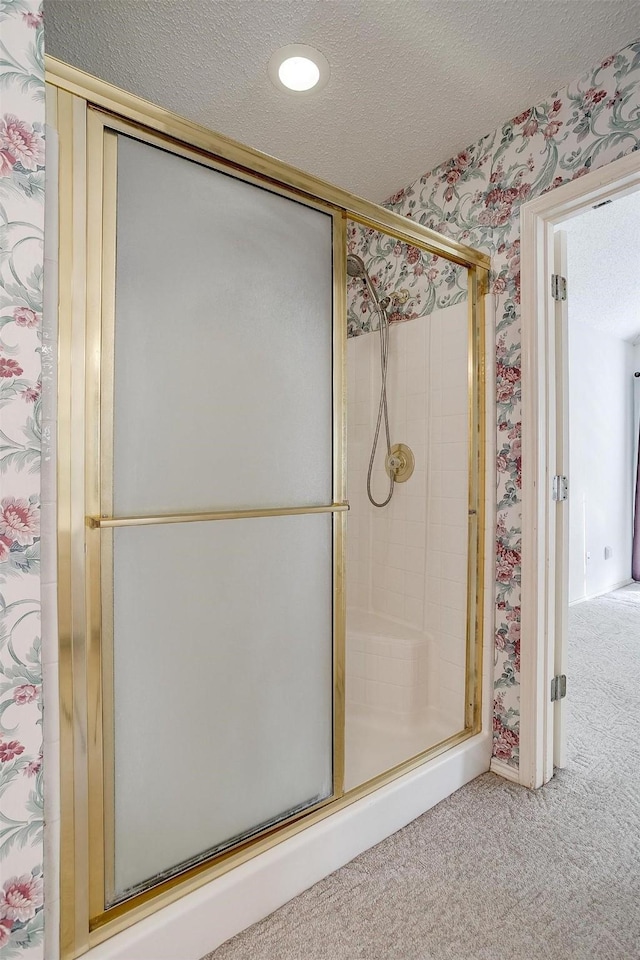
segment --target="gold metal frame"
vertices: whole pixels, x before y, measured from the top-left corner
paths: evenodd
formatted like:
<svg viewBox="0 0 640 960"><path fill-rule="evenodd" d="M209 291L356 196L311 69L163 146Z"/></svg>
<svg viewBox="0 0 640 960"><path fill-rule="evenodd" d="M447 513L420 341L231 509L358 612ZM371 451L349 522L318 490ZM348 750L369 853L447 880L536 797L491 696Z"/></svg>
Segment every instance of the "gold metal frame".
<svg viewBox="0 0 640 960"><path fill-rule="evenodd" d="M483 617L484 391L484 317L482 296L489 266L489 258L398 215L181 118L47 56L47 119L57 124L60 154L59 207L60 312L58 466L59 516L58 536L62 799L61 846L61 956L68 960L150 913L477 733L481 723L481 662ZM114 517L111 503L114 285L103 280L115 274L116 135L120 131L327 212L333 217L334 309L333 356L333 503L319 507L215 512L184 515ZM113 694L110 672L112 535L119 526L331 512L334 537L334 788L331 798L231 849L105 911L104 890L113 874L113 816L106 798L112 792L113 740L108 706ZM344 795L344 713L346 456L346 217L466 267L469 272L470 399L469 524L469 611L467 635L467 700L465 730Z"/></svg>
<svg viewBox="0 0 640 960"><path fill-rule="evenodd" d="M199 163L227 172L225 165L190 148L159 137L119 119L113 119L89 106L87 116L88 195L92 202L87 231L88 279L87 350L92 391L89 397L86 452L87 490L87 529L88 639L90 666L87 679L89 695L89 725L92 735L89 756L89 847L93 851L89 868L90 927L106 925L116 904L110 904L115 868L113 855L115 830L114 792L113 639L113 528L165 524L346 512L348 505L343 502L317 506L233 510L152 516L113 516L113 375L114 369L116 210L117 196L117 133L126 134ZM343 685L334 681L333 749L335 782L339 785L326 800L306 808L305 813L313 812L343 793ZM334 285L335 326L333 367L338 371L344 366L343 340L344 318L340 305L345 282L339 278ZM332 216L334 256L342 270L346 255L338 241L343 232L341 213L321 202L303 202ZM333 523L335 584L334 595L342 591L343 524L337 520ZM333 391L334 435L341 437L344 414L343 377L336 375ZM338 441L334 457L333 486L342 491L342 453ZM334 628L336 651L340 649L338 629L343 617L336 613ZM292 193L269 182L266 189L289 197ZM261 180L243 172L242 179L265 188ZM341 658L339 652L333 656L336 674ZM139 895L130 895L128 902L134 903ZM176 867L176 874L186 872Z"/></svg>
<svg viewBox="0 0 640 960"><path fill-rule="evenodd" d="M333 513L346 512L350 506L346 503L333 503L325 506L265 508L249 510L223 511L203 513L129 517L95 516L87 517L87 526L92 529L101 529L119 527L207 521L240 519L276 516L287 516L322 513Z"/></svg>
<svg viewBox="0 0 640 960"><path fill-rule="evenodd" d="M482 723L482 681L484 610L484 562L486 450L485 311L485 297L488 292L488 272L475 269L468 273L468 408L469 436L468 523L467 580L466 688L465 728L480 731Z"/></svg>

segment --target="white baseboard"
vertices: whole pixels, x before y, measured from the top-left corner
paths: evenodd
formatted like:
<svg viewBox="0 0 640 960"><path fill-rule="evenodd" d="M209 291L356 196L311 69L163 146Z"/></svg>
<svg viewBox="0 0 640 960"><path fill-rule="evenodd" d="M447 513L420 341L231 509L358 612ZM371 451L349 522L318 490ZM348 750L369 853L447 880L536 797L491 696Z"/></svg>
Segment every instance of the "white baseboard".
<svg viewBox="0 0 640 960"><path fill-rule="evenodd" d="M145 919L85 953L82 960L197 960L246 928L269 914L363 852L403 827L465 784L489 769L491 737L483 732L384 787L330 816Z"/></svg>
<svg viewBox="0 0 640 960"><path fill-rule="evenodd" d="M492 758L490 766L490 771L508 780L516 783L520 783L519 768L511 766L504 761L494 758Z"/></svg>
<svg viewBox="0 0 640 960"><path fill-rule="evenodd" d="M592 594L584 596L569 602L569 606L571 607L587 601L592 600L629 585L635 582L631 579L625 579L625 580L615 583Z"/></svg>

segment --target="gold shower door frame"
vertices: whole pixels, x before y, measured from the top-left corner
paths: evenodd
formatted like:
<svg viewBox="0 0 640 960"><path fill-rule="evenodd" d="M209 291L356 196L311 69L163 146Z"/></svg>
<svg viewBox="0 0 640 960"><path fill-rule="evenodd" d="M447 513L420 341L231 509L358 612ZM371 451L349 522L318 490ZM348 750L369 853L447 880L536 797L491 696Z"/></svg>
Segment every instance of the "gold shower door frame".
<svg viewBox="0 0 640 960"><path fill-rule="evenodd" d="M87 300L96 307L87 311L87 357L94 361L86 370L88 410L86 442L87 500L86 560L88 581L92 588L87 610L88 640L88 723L95 736L89 755L89 844L92 854L89 866L89 909L93 923L112 917L120 904L107 908L105 892L114 889L115 810L114 691L113 667L114 611L113 584L113 529L123 527L332 513L334 622L333 627L333 764L332 791L329 797L277 822L280 826L326 805L343 794L344 767L343 676L335 670L341 659L337 649L344 643L343 584L344 516L346 509L340 438L343 432L344 402L340 372L344 365L342 336L344 318L339 308L341 287L333 283L333 436L332 503L323 506L263 508L155 515L113 516L115 327L117 171L118 134L125 134L199 164L228 173L223 165L182 145L172 143L124 122L89 109L87 116L87 196L95 198L96 218L89 218L87 238L88 268ZM305 203L332 217L333 269L335 276L337 258L343 264L345 257L341 244L342 218L339 212L320 203ZM234 850L275 828L257 829L250 839L228 846ZM234 171L236 178L264 187L256 178ZM300 201L287 191L269 186L269 191ZM186 874L190 867L176 868L174 874Z"/></svg>
<svg viewBox="0 0 640 960"><path fill-rule="evenodd" d="M480 731L483 594L484 478L484 304L489 258L409 220L185 120L47 56L47 122L59 132L58 578L61 730L61 958L74 958L131 924ZM117 136L120 132L328 213L333 223L333 502L324 506L231 511L165 516L113 517L112 504ZM120 526L320 513L333 514L333 793L328 799L106 910L104 893L113 874L114 838L113 793L113 680L110 669L113 627L112 530ZM346 452L346 218L464 266L469 272L469 533L467 655L465 727L457 734L345 794L344 781Z"/></svg>

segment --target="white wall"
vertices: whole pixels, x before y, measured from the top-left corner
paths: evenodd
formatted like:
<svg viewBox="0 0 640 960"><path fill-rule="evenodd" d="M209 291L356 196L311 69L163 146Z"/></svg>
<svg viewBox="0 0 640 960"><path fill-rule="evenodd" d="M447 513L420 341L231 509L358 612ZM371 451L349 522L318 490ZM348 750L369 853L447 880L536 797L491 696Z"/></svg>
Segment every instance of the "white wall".
<svg viewBox="0 0 640 960"><path fill-rule="evenodd" d="M636 368L636 351L632 344L578 322L572 314L570 305L569 322L570 461L569 485L570 541L569 600L574 602L604 593L631 579L631 558L634 434L634 389L633 372ZM605 560L605 548L611 548L611 556Z"/></svg>
<svg viewBox="0 0 640 960"><path fill-rule="evenodd" d="M635 486L636 473L638 458L638 445L640 438L640 378L633 377L633 399L634 415L633 438L632 482ZM633 372L640 372L640 342L633 347ZM632 496L632 501L635 505L635 487L634 485Z"/></svg>

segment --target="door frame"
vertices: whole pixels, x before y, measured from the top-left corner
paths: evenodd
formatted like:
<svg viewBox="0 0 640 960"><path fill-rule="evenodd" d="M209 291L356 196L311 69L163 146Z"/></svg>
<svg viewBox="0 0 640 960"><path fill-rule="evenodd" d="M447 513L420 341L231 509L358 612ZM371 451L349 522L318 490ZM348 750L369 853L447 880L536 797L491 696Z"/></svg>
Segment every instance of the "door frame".
<svg viewBox="0 0 640 960"><path fill-rule="evenodd" d="M550 686L556 659L567 640L556 631L556 619L561 604L566 602L556 561L556 507L551 498L552 477L557 473L556 452L558 424L555 401L557 386L556 355L556 304L551 295L551 276L554 271L554 227L605 200L616 199L640 189L640 151L636 151L555 189L521 207L522 379L522 433L523 455L522 506L522 553L520 735L519 783L530 788L537 788L552 778L554 765L554 708L550 698Z"/></svg>

